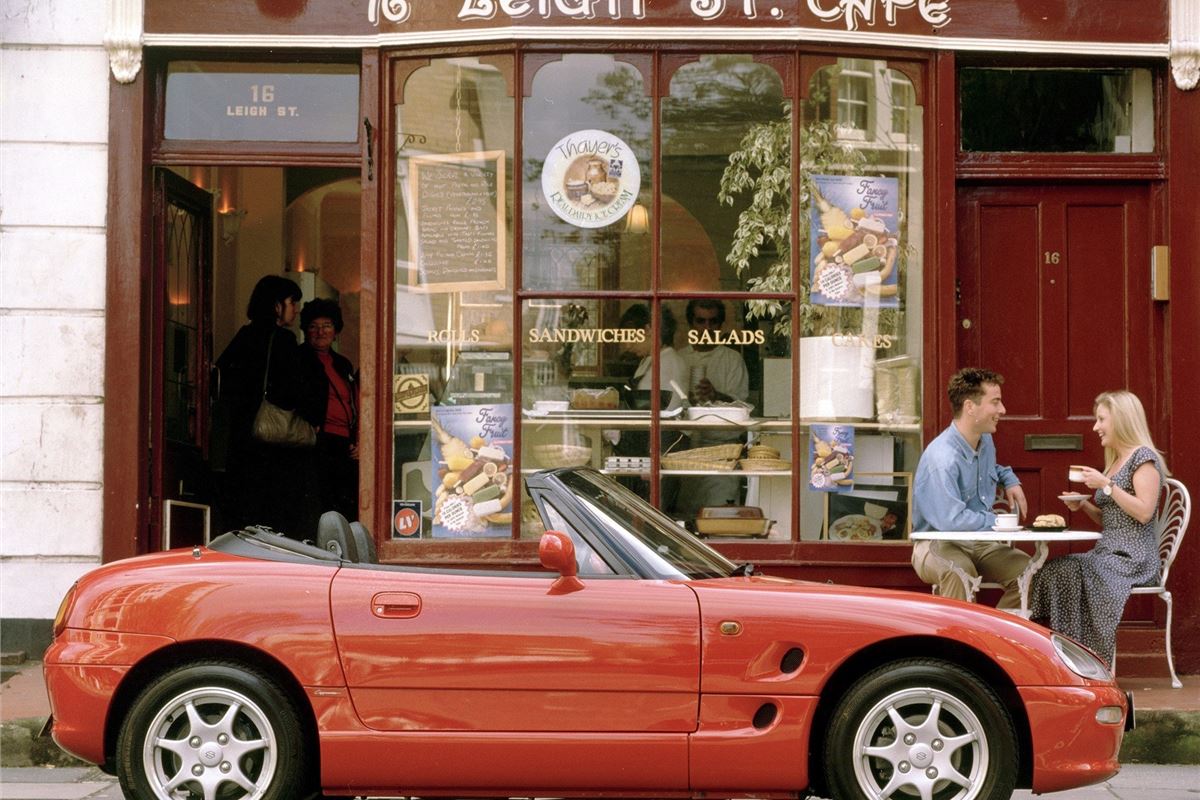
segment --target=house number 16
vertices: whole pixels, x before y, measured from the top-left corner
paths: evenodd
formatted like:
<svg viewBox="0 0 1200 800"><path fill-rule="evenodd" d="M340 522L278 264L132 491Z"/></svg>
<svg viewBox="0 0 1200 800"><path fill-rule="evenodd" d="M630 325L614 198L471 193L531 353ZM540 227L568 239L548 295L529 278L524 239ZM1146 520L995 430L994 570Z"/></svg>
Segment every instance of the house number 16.
<svg viewBox="0 0 1200 800"><path fill-rule="evenodd" d="M1049 264L1056 264L1060 263L1061 255L1058 251L1044 251L1044 263Z"/></svg>

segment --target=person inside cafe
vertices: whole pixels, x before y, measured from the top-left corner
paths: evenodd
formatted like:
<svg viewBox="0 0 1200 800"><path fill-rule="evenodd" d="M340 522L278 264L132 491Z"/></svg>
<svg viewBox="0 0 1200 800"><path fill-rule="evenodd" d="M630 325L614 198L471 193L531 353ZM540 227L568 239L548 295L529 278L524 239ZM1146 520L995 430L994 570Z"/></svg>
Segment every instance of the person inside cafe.
<svg viewBox="0 0 1200 800"><path fill-rule="evenodd" d="M332 348L345 323L339 304L331 299L318 298L305 303L300 315L305 341L300 347L300 358L304 371L307 401L314 409L310 416L320 419L312 462L313 472L312 493L315 497L317 515L334 509L350 520L357 519L358 473L357 432L358 420L358 388L356 372L351 361Z"/></svg>
<svg viewBox="0 0 1200 800"><path fill-rule="evenodd" d="M249 299L246 312L248 323L241 327L216 361L219 379L219 401L226 406L228 451L220 512L223 525L233 528L260 524L297 539L315 536L315 528L307 527L307 516L304 512L310 459L306 449L262 442L253 437L253 423L264 398L280 408L297 411L315 426L320 420L304 408L304 388L297 341L292 330L302 292L296 283L279 275L266 275L257 282Z"/></svg>
<svg viewBox="0 0 1200 800"><path fill-rule="evenodd" d="M954 416L949 426L930 443L921 456L914 480L913 531L987 531L978 542L920 541L913 546L912 564L921 580L937 587L941 596L967 600L968 589L954 567L971 577L1002 584L1005 591L997 607L1010 610L1021 607L1017 579L1029 563L1029 556L1020 550L995 540L991 529L997 522L992 508L997 496L997 485L1002 486L1011 508L1023 518L1027 511L1027 500L1012 468L998 465L992 435L1005 411L1001 396L1002 376L987 369L965 368L958 371L949 381L948 394Z"/></svg>
<svg viewBox="0 0 1200 800"><path fill-rule="evenodd" d="M739 351L717 342L726 320L726 309L723 301L712 298L698 298L690 300L686 307L686 317L691 333L689 340L693 342L679 351L689 373L688 397L692 404L702 406L717 402L745 401L749 395L748 369ZM742 479L731 476L699 476L682 483L676 504L676 513L683 518L694 518L700 507L711 506L736 505L740 503ZM738 430L708 428L692 430L691 447L702 447L744 440L746 435Z"/></svg>
<svg viewBox="0 0 1200 800"><path fill-rule="evenodd" d="M1094 402L1094 430L1105 450L1104 470L1082 467L1083 483L1093 491L1093 500L1065 500L1071 511L1081 511L1103 530L1093 550L1064 556L1047 562L1033 578L1030 602L1031 618L1086 645L1109 664L1115 648L1116 630L1132 587L1157 582L1160 563L1154 517L1164 478L1170 476L1163 456L1153 443L1142 402L1133 393L1121 390L1101 393Z"/></svg>
<svg viewBox="0 0 1200 800"><path fill-rule="evenodd" d="M645 303L630 305L621 315L617 326L622 329L641 330L641 335L628 344L627 351L639 360L629 384L634 402L640 404L642 393L648 397L652 386L653 341L650 309ZM684 392L688 374L686 365L673 345L677 327L676 318L669 308L662 306L659 328L659 386L664 395L662 410L680 408L684 400L672 386L672 381ZM650 454L648 433L639 430L605 431L606 438L613 442L613 453L619 456L644 457ZM672 477L662 479L660 502L662 508L673 508L678 490L678 480ZM664 431L661 436L662 452L681 448L682 434ZM645 480L638 478L620 478L621 482L645 498L649 498L649 488Z"/></svg>

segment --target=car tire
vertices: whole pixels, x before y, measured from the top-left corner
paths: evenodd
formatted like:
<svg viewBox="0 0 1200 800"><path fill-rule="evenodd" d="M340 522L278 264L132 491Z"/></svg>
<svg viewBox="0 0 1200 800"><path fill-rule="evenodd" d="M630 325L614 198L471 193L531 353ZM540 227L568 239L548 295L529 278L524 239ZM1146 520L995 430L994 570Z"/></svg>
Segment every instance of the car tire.
<svg viewBox="0 0 1200 800"><path fill-rule="evenodd" d="M992 690L974 674L952 663L930 659L906 659L881 666L859 679L842 697L831 718L823 756L831 796L840 800L862 800L873 797L889 797L895 800L930 798L937 800L1007 800L1012 794L1018 769L1016 735L1011 715Z"/></svg>
<svg viewBox="0 0 1200 800"><path fill-rule="evenodd" d="M266 800L293 800L311 791L310 772L305 758L303 729L294 703L275 681L263 673L233 662L202 662L172 670L150 683L133 702L117 740L116 765L120 784L127 797L175 800L179 788L187 788L195 798L213 796L228 800L256 797Z"/></svg>

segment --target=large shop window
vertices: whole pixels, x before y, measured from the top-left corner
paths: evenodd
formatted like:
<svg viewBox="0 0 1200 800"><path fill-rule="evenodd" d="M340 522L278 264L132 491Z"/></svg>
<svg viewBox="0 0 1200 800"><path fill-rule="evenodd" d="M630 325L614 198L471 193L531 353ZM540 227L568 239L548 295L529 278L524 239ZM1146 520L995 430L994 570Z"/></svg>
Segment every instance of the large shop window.
<svg viewBox="0 0 1200 800"><path fill-rule="evenodd" d="M541 521L519 489L521 474L552 467L591 466L653 500L689 529L714 541L882 541L906 539L911 513L911 477L919 449L922 328L920 300L924 237L923 114L910 76L884 61L845 58L808 72L808 86L797 87L799 54L530 54L521 55L521 86L514 86L515 59L506 55L393 62L395 177L394 538L461 539L536 537Z"/></svg>

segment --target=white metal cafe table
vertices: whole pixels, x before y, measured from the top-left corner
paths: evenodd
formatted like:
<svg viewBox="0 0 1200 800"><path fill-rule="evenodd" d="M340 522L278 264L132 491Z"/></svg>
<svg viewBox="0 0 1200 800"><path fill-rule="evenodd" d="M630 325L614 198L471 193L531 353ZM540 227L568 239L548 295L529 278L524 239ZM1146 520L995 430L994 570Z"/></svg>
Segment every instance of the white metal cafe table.
<svg viewBox="0 0 1200 800"><path fill-rule="evenodd" d="M972 542L976 541L1021 542L1032 542L1035 548L1029 564L1017 579L1021 600L1020 615L1029 618L1029 591L1034 574L1042 567L1048 556L1048 544L1052 542L1093 541L1101 538L1101 532L1079 530L1041 531L1028 528L1022 528L1017 530L996 532L991 530L981 531L911 531L910 540ZM969 602L973 602L983 577L969 575L956 565L952 564L951 569L962 581L967 591Z"/></svg>

